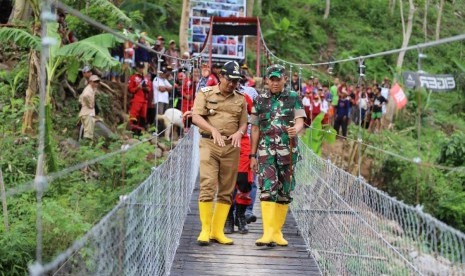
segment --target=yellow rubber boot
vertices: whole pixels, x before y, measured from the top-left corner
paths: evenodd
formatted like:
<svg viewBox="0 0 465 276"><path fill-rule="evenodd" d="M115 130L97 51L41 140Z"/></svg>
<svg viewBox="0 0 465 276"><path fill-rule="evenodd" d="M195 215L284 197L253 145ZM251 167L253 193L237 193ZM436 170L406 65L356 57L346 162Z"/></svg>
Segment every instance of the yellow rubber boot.
<svg viewBox="0 0 465 276"><path fill-rule="evenodd" d="M213 211L213 202L200 202L200 200L198 204L199 208L199 214L202 227L202 229L199 236L197 240L198 244L203 246L205 245L209 245L209 236L211 228L212 219Z"/></svg>
<svg viewBox="0 0 465 276"><path fill-rule="evenodd" d="M289 205L287 204L276 204L276 208L275 213L276 217L274 226L276 227L274 229L273 240L277 245L282 246L287 246L288 244L287 240L284 239L282 231L282 227L284 226L289 207Z"/></svg>
<svg viewBox="0 0 465 276"><path fill-rule="evenodd" d="M228 204L220 203L216 203L215 209L213 214L212 225L210 233L210 240L217 242L221 244L229 245L233 244L233 240L228 238L224 235L224 228L225 222L229 212L229 210L231 206Z"/></svg>
<svg viewBox="0 0 465 276"><path fill-rule="evenodd" d="M261 201L262 222L263 224L263 235L260 239L256 240L255 244L258 246L263 246L265 245L270 246L274 246L273 239L275 214L275 209L277 204L275 202L265 201Z"/></svg>

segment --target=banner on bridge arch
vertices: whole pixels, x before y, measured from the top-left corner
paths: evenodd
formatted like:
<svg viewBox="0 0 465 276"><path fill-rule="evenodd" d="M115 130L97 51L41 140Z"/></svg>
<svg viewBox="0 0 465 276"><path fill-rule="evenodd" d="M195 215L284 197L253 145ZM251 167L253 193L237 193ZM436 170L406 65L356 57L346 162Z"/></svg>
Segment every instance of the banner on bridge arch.
<svg viewBox="0 0 465 276"><path fill-rule="evenodd" d="M189 48L191 53L198 53L207 37L210 27L210 17L214 16L225 17L244 17L246 13L246 0L190 0L190 7L191 5L190 13L189 26L190 30L188 39L189 43ZM245 58L245 40L243 35L214 35L212 38L212 57L218 59L236 59L241 60Z"/></svg>
<svg viewBox="0 0 465 276"><path fill-rule="evenodd" d="M436 75L406 71L407 72L403 72L403 78L405 87L409 88L424 87L430 90L438 92L450 91L456 89L456 85L455 80L453 75L447 74L440 74Z"/></svg>

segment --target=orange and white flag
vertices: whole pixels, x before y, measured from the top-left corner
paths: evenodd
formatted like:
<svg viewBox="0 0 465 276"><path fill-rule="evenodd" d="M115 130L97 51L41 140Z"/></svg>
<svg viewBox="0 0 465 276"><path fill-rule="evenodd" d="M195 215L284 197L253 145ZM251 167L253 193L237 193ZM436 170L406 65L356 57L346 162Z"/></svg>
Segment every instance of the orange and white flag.
<svg viewBox="0 0 465 276"><path fill-rule="evenodd" d="M391 87L390 93L396 105L397 109L401 109L406 105L408 101L406 96L404 92L397 82L392 88Z"/></svg>

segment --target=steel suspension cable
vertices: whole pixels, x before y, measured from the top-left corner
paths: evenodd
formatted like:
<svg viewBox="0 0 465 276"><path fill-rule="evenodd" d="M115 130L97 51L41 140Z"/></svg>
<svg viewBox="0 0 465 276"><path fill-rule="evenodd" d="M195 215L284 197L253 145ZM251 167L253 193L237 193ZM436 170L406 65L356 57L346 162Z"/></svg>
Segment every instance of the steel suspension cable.
<svg viewBox="0 0 465 276"><path fill-rule="evenodd" d="M279 61L287 63L291 65L298 66L302 66L302 67L327 65L340 63L352 61L357 61L361 59L365 59L383 56L394 54L405 51L422 49L440 45L448 43L460 41L465 40L465 34L462 34L441 39L434 41L427 42L401 48L384 51L371 54L354 57L327 62L315 63L296 63L285 60L275 55L268 47L265 41L262 31L260 29L260 38L267 52L273 57Z"/></svg>

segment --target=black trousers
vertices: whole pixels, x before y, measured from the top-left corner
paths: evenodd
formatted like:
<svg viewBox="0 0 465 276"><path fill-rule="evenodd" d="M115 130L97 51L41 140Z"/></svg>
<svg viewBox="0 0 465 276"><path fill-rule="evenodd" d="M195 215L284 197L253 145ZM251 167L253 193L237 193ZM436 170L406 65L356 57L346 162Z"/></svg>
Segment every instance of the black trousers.
<svg viewBox="0 0 465 276"><path fill-rule="evenodd" d="M337 116L335 120L334 127L334 128L337 132L337 134L339 134L339 130L342 126L342 136L346 137L347 136L348 120L348 116Z"/></svg>

